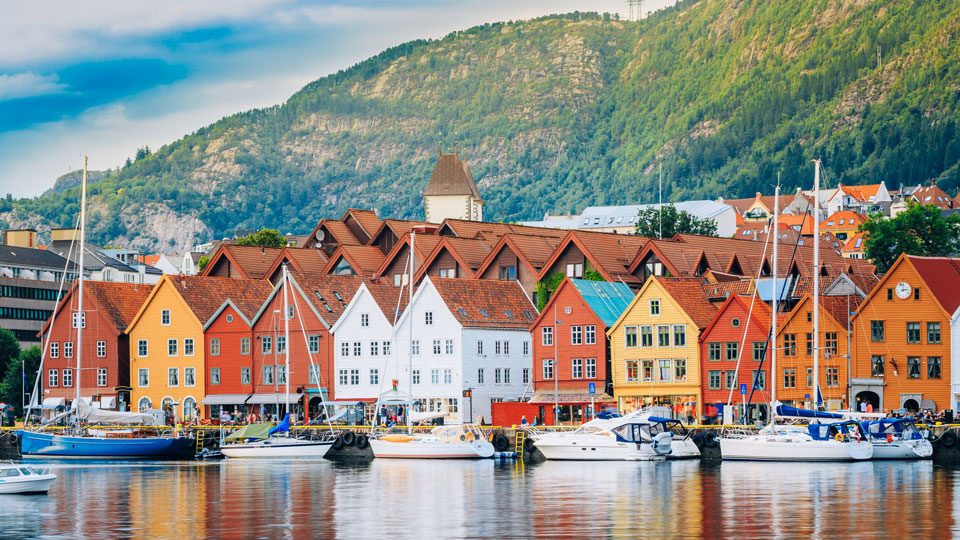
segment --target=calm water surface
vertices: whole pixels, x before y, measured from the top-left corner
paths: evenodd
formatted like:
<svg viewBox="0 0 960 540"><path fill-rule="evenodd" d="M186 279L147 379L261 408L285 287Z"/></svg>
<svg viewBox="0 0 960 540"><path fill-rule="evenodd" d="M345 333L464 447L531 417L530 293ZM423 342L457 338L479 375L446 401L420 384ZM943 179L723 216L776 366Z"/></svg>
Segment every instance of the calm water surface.
<svg viewBox="0 0 960 540"><path fill-rule="evenodd" d="M328 461L260 461L228 460L220 462L130 463L126 464L54 463L59 477L48 496L0 495L0 538L217 538L342 538L352 540L370 538L596 538L600 537L689 538L948 538L960 535L960 501L957 496L960 470L935 466L930 462L869 462L845 464L780 464L733 462L709 465L696 461L656 463L549 462L526 466L510 463L373 460L370 464L345 466Z"/></svg>

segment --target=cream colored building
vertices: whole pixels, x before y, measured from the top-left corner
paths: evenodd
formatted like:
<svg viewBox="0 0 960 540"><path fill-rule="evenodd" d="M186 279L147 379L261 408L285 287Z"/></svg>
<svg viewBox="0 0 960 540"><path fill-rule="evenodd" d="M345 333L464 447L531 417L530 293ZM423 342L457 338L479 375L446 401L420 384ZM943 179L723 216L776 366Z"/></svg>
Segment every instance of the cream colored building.
<svg viewBox="0 0 960 540"><path fill-rule="evenodd" d="M461 160L458 153L446 154L441 153L439 157L429 184L423 193L425 209L425 221L432 223L440 223L447 218L474 221L483 221L482 211L484 202L480 196L471 172L465 161Z"/></svg>

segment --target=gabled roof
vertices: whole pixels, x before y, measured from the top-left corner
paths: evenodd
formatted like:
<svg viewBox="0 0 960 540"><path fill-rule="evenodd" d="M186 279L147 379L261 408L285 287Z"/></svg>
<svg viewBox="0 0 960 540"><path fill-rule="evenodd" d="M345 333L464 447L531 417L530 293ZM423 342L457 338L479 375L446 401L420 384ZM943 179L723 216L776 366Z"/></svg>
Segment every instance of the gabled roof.
<svg viewBox="0 0 960 540"><path fill-rule="evenodd" d="M722 318L724 313L729 309L731 305L736 304L742 308L745 312L749 313L751 318L750 325L753 328L758 328L762 331L769 330L771 321L771 307L758 298L754 298L748 295L732 295L717 309L701 335L701 339L704 339L719 322ZM784 317L778 317L778 328L782 326L782 322L787 320L784 313ZM751 314L751 302L753 306L753 310Z"/></svg>
<svg viewBox="0 0 960 540"><path fill-rule="evenodd" d="M608 328L615 322L632 301L635 295L633 290L628 286L622 283L603 282L566 278L592 310L603 322Z"/></svg>
<svg viewBox="0 0 960 540"><path fill-rule="evenodd" d="M371 237L369 245L373 245L380 236L388 232L394 234L398 239L409 235L412 228L419 226L427 226L432 224L422 221L418 221L391 219L385 219L375 233Z"/></svg>
<svg viewBox="0 0 960 540"><path fill-rule="evenodd" d="M348 246L340 246L334 253L323 270L324 273L334 273L341 259L346 260L356 274L363 276L373 277L384 261L385 257L378 247L374 246L365 246L352 245Z"/></svg>
<svg viewBox="0 0 960 540"><path fill-rule="evenodd" d="M445 250L457 260L459 265L465 269L468 274L460 277L472 278L476 276L476 271L487 257L495 243L481 238L473 239L444 236L424 261L415 277L416 281L420 280L430 267Z"/></svg>
<svg viewBox="0 0 960 540"><path fill-rule="evenodd" d="M538 275L546 262L555 252L561 241L559 237L535 236L511 233L503 236L491 250L485 259L477 269L477 276L482 275L498 258L503 249L510 249L522 263L526 265L533 275Z"/></svg>
<svg viewBox="0 0 960 540"><path fill-rule="evenodd" d="M377 277L383 276L389 267L400 257L401 253L405 253L410 242L409 234L400 237L398 241L386 256L374 275ZM425 235L417 235L414 242L415 248L415 265L418 258L422 263L433 250L440 241L441 237L423 234ZM409 259L406 259L404 265L408 272ZM420 267L415 266L415 272Z"/></svg>
<svg viewBox="0 0 960 540"><path fill-rule="evenodd" d="M741 215L748 211L755 203L759 202L762 206L766 208L768 213L772 212L774 207L775 195L764 196L757 192L754 198L734 199L723 199L719 202L732 206L736 210L737 214ZM795 196L791 194L781 194L779 201L781 214L792 202Z"/></svg>
<svg viewBox="0 0 960 540"><path fill-rule="evenodd" d="M695 278L669 278L655 277L654 279L660 284L699 328L705 328L710 322L716 312L716 307L707 300L700 280Z"/></svg>
<svg viewBox="0 0 960 540"><path fill-rule="evenodd" d="M84 303L85 311L94 306L112 325L114 331L118 334L124 333L128 325L134 318L150 294L153 286L138 284L118 282L108 282L84 280L84 291L85 301L92 300L91 304ZM74 298L79 283L74 282L57 307L56 312L57 317L69 316L61 311L71 303L75 306ZM40 334L44 334L53 318L51 317L44 324Z"/></svg>
<svg viewBox="0 0 960 540"><path fill-rule="evenodd" d="M843 296L820 296L819 301L821 310L838 325L843 328L847 328L848 322L852 316L850 311L855 311L860 304L862 300L858 295ZM778 324L778 334L782 333L787 324L800 313L812 308L806 308L807 304L812 302L812 295L806 293L798 302L785 320Z"/></svg>
<svg viewBox="0 0 960 540"><path fill-rule="evenodd" d="M289 273L291 286L299 291L301 298L307 299L309 308L328 329L336 322L345 310L361 284L365 282L370 283L368 279L358 276L318 274L305 274ZM260 319L275 296L282 292L282 279L272 290L263 302L261 307L252 320L253 325ZM304 311L302 306L300 312Z"/></svg>
<svg viewBox="0 0 960 540"><path fill-rule="evenodd" d="M940 304L951 317L960 305L960 259L944 257L925 257L909 255L904 256L915 269Z"/></svg>
<svg viewBox="0 0 960 540"><path fill-rule="evenodd" d="M724 301L731 296L736 295L750 295L755 293L756 288L754 279L737 276L736 280L719 281L716 283L701 283L701 287L706 298L711 302Z"/></svg>
<svg viewBox="0 0 960 540"><path fill-rule="evenodd" d="M219 265L228 263L235 267L243 279L264 279L278 257L285 248L267 248L255 246L242 246L234 244L221 243L199 276L210 276Z"/></svg>
<svg viewBox="0 0 960 540"><path fill-rule="evenodd" d="M471 195L476 199L482 201L471 172L466 162L460 159L459 154L441 154L438 159L428 185L423 192L423 196L442 195Z"/></svg>
<svg viewBox="0 0 960 540"><path fill-rule="evenodd" d="M452 314L463 327L528 329L535 319L536 310L519 284L513 281L481 280L427 277Z"/></svg>
<svg viewBox="0 0 960 540"><path fill-rule="evenodd" d="M566 235L552 256L544 265L538 279L544 279L552 266L570 245L575 245L593 265L606 281L622 281L628 284L639 284L639 280L627 270L636 254L650 239L638 236L570 230Z"/></svg>
<svg viewBox="0 0 960 540"><path fill-rule="evenodd" d="M954 208L954 200L936 185L923 186L913 191L909 198L916 200L919 204L933 204L943 209Z"/></svg>
<svg viewBox="0 0 960 540"><path fill-rule="evenodd" d="M165 287L173 287L201 325L205 325L222 307L224 302L229 299L243 312L247 313L257 310L273 288L268 281L257 279L241 279L201 276L164 275L160 282L153 288L148 299L144 301L133 320L127 325L127 332L138 320L159 290Z"/></svg>
<svg viewBox="0 0 960 540"><path fill-rule="evenodd" d="M371 297L389 323L394 326L406 307L408 300L407 289L387 284L366 281L362 281L354 293L348 305L329 328L330 332L336 332L352 310L356 309L357 302L361 295L365 294Z"/></svg>
<svg viewBox="0 0 960 540"><path fill-rule="evenodd" d="M844 244L842 248L842 252L861 252L865 251L865 239L863 233L858 232L849 238Z"/></svg>
<svg viewBox="0 0 960 540"><path fill-rule="evenodd" d="M349 217L355 220L368 237L372 238L381 225L382 222L373 210L359 209L352 208L347 210L339 221L346 223Z"/></svg>
<svg viewBox="0 0 960 540"><path fill-rule="evenodd" d="M289 266L290 271L301 273L322 273L329 260L324 252L320 249L306 248L287 248L283 248L272 265L266 272L265 277L273 277L285 261Z"/></svg>
<svg viewBox="0 0 960 540"><path fill-rule="evenodd" d="M463 238L474 238L482 235L486 236L491 233L501 236L508 234L521 234L537 236L544 236L562 239L566 236L567 231L563 230L530 226L496 222L472 221L449 218L443 221L435 234L446 236L455 236Z"/></svg>
<svg viewBox="0 0 960 540"><path fill-rule="evenodd" d="M819 225L821 232L826 231L841 230L848 229L852 227L857 227L867 219L861 214L851 211L838 211L828 217L823 221Z"/></svg>

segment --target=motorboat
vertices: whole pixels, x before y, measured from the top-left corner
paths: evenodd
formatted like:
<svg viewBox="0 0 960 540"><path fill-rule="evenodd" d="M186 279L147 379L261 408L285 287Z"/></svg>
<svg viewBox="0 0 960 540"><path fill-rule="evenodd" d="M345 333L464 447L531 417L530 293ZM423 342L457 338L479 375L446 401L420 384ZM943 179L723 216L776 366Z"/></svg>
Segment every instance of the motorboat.
<svg viewBox="0 0 960 540"><path fill-rule="evenodd" d="M912 420L903 418L891 419L884 419L870 421L864 421L860 424L873 448L873 459L924 459L932 457L933 449L931 442L923 437Z"/></svg>
<svg viewBox="0 0 960 540"><path fill-rule="evenodd" d="M643 414L608 418L600 418L589 421L574 431L539 433L531 436L537 448L549 460L621 461L626 460L664 460L672 451L672 442L674 434L667 428L665 423L654 420L648 415Z"/></svg>
<svg viewBox="0 0 960 540"><path fill-rule="evenodd" d="M7 463L0 463L0 494L16 494L47 493L57 477L49 469L38 470L25 464Z"/></svg>
<svg viewBox="0 0 960 540"><path fill-rule="evenodd" d="M794 461L853 461L870 459L874 454L874 446L867 440L867 436L858 422L851 420L831 423L810 423L805 429L772 425L766 426L757 434L738 437L729 435L719 438L722 459L727 460Z"/></svg>
<svg viewBox="0 0 960 540"><path fill-rule="evenodd" d="M699 448L693 440L693 434L678 420L653 416L649 416L648 420L662 425L663 429L672 433L671 448L671 452L666 455L666 459L671 460L700 458L701 454Z"/></svg>
<svg viewBox="0 0 960 540"><path fill-rule="evenodd" d="M221 454L229 458L322 458L333 447L334 441L329 439L318 440L302 439L282 435L278 433L289 433L289 414L282 423L276 427L268 423L247 425L226 437L220 449Z"/></svg>
<svg viewBox="0 0 960 540"><path fill-rule="evenodd" d="M375 458L440 459L471 459L492 458L495 449L478 427L469 424L434 427L429 433L422 434L392 433L368 440Z"/></svg>

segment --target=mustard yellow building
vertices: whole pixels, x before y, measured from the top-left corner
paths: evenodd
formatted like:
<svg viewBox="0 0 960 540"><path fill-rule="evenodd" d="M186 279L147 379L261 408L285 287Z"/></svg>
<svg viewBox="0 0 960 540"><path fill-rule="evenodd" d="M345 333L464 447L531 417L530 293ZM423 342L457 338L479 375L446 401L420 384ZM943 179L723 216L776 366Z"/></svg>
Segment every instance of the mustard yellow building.
<svg viewBox="0 0 960 540"><path fill-rule="evenodd" d="M672 409L675 417L686 421L690 418L698 419L702 412L698 339L701 331L709 324L717 310L707 299L698 278L670 278L654 277L647 281L633 301L607 333L610 347L614 396L621 412L629 412L647 406L666 406Z"/></svg>

